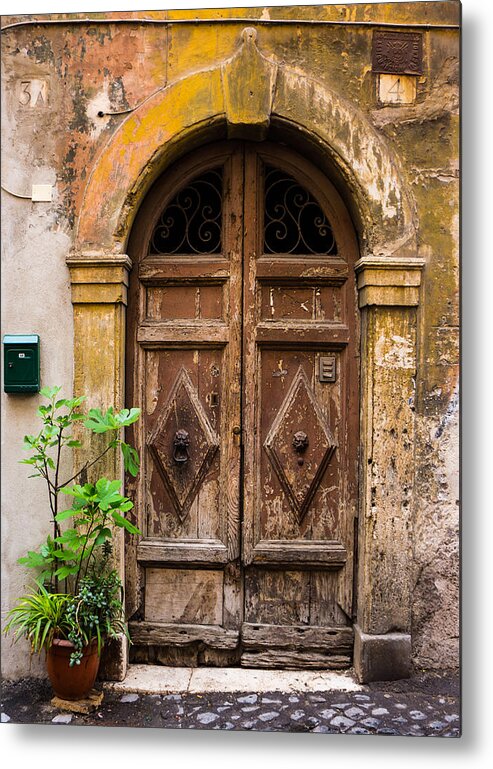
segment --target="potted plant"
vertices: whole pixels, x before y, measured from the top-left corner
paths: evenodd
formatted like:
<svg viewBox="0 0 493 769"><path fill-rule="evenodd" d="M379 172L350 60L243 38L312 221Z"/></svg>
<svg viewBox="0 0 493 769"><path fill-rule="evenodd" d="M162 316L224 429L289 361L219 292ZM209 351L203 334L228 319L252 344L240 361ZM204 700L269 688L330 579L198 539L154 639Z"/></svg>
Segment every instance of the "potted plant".
<svg viewBox="0 0 493 769"><path fill-rule="evenodd" d="M61 387L40 390L48 402L37 409L43 425L37 434L24 436L24 446L32 455L20 462L33 466L34 472L31 477L43 477L46 483L53 528L39 549L28 553L18 561L35 572L34 587L8 612L5 633L12 632L14 641L23 636L30 641L32 653L47 652L47 670L55 693L65 699L77 699L85 696L93 686L98 671L100 655L105 639L126 632L122 599L122 584L111 562L113 532L122 528L132 535L140 533L136 526L124 516L133 508L132 502L120 493L121 481L100 477L88 482L87 475L111 449L119 448L122 453L125 470L135 476L140 468L137 451L118 436L124 428L139 419L140 409L106 410L90 409L86 415L79 412L85 397L67 399L58 397ZM89 459L67 479L61 479L62 462L65 451L81 447L81 442L74 437L72 430L77 423L96 435L106 434L95 456ZM60 494L72 496L72 507L59 510Z"/></svg>

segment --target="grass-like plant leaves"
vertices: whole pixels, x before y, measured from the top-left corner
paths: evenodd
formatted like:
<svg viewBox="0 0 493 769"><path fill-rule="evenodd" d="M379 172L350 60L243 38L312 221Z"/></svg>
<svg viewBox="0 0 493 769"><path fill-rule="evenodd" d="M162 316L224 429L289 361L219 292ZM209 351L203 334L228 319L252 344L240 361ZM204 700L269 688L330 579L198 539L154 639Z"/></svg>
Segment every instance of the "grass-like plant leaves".
<svg viewBox="0 0 493 769"><path fill-rule="evenodd" d="M71 595L50 593L41 585L37 585L37 590L21 597L15 607L8 612L7 617L9 621L4 629L6 633L13 632L14 641L24 635L31 644L32 653L40 653L42 649L50 646L54 637L66 637L71 628L66 613L67 606L71 599Z"/></svg>

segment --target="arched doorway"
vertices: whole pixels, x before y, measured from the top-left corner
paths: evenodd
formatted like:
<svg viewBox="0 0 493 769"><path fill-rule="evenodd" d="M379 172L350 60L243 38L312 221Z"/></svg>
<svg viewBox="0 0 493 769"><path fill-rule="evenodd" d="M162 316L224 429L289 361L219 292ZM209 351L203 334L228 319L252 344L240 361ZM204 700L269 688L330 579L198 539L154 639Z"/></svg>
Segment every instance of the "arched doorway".
<svg viewBox="0 0 493 769"><path fill-rule="evenodd" d="M316 167L288 148L268 143L224 142L207 146L177 162L155 183L138 212L127 248L134 265L130 280L127 322L126 401L142 408L143 417L132 437L143 458L138 485L128 489L134 497L144 538L125 553L133 658L170 664L240 664L264 667L344 667L351 664L353 640L353 561L357 509L359 397L359 345L354 264L359 256L356 237L344 204L332 184Z"/></svg>

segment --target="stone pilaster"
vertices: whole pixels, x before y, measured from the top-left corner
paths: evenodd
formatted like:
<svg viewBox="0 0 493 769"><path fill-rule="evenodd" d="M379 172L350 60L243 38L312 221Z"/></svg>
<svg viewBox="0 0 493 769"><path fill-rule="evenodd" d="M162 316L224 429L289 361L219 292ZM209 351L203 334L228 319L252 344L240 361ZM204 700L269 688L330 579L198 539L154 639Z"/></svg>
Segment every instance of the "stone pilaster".
<svg viewBox="0 0 493 769"><path fill-rule="evenodd" d="M125 309L127 301L128 274L131 267L131 258L122 254L83 253L69 256L67 262L70 272L74 321L74 395L87 395L86 405L104 409L113 406L117 409L124 408L125 348ZM111 655L103 653L100 676L108 680L121 680L125 677L127 664L127 641L123 635L110 642ZM110 478L124 478L120 452L113 451L106 455L96 469L99 476L106 474ZM115 539L115 559L122 581L124 581L124 559L123 534ZM102 437L92 434L89 444L85 444L79 452L97 450ZM82 453L80 461L76 458L77 464L83 464Z"/></svg>
<svg viewBox="0 0 493 769"><path fill-rule="evenodd" d="M423 260L366 256L356 264L361 313L362 345L361 502L358 545L357 623L355 627L355 667L361 682L408 677L411 672L411 591L413 491L414 487L414 400L417 356L416 347L417 310Z"/></svg>
<svg viewBox="0 0 493 769"><path fill-rule="evenodd" d="M89 403L93 402L101 408L113 405L117 408L123 408L124 387L125 308L127 301L128 273L131 266L131 259L124 254L100 255L91 253L78 256L70 256L67 260L70 272L74 313L74 391L78 394L87 394Z"/></svg>

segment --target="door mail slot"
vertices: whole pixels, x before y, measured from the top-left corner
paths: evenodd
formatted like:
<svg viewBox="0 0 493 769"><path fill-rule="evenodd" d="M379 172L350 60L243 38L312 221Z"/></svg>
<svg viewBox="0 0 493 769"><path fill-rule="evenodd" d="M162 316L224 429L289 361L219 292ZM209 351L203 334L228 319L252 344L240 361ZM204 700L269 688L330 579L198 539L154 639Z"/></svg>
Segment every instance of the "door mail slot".
<svg viewBox="0 0 493 769"><path fill-rule="evenodd" d="M336 381L336 356L321 356L319 360L319 382L330 382L332 383Z"/></svg>
<svg viewBox="0 0 493 769"><path fill-rule="evenodd" d="M40 388L40 369L39 336L33 333L32 335L5 335L3 339L4 349L4 391L8 393L31 393L38 392Z"/></svg>

